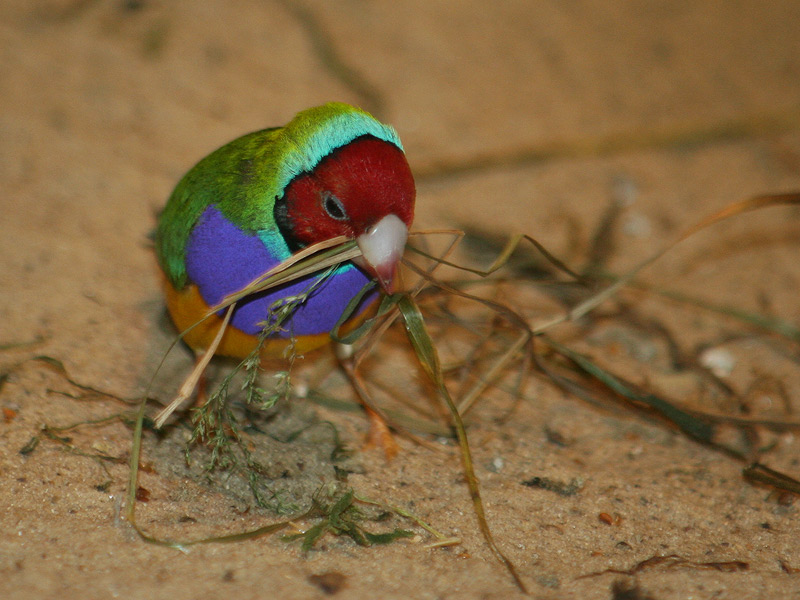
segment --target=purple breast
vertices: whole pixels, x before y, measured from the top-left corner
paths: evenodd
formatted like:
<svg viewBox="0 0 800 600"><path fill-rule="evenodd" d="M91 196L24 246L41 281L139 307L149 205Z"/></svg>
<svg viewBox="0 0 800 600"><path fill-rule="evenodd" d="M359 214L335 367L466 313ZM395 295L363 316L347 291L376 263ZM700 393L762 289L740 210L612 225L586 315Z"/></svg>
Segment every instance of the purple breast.
<svg viewBox="0 0 800 600"><path fill-rule="evenodd" d="M274 255L258 236L246 234L227 219L213 205L205 211L192 231L187 244L186 263L188 278L197 285L204 300L210 306L217 304L225 296L242 288L279 263L281 259ZM308 298L283 325L284 331L277 335L284 337L311 335L329 332L336 324L350 300L370 281L370 277L350 263L340 266L333 275L313 290ZM231 324L245 333L256 335L262 330L264 322L270 322L270 309L276 301L306 292L320 276L305 278L248 298L240 302L233 314ZM374 292L362 301L360 311L374 298ZM276 246L283 246L282 240L276 240Z"/></svg>

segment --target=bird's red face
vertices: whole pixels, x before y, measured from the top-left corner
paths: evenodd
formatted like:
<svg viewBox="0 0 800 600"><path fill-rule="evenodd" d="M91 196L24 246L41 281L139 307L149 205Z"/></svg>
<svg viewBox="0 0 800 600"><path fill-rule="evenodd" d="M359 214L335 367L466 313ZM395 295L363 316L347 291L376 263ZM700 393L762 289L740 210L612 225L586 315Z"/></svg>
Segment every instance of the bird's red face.
<svg viewBox="0 0 800 600"><path fill-rule="evenodd" d="M322 160L312 172L299 176L287 186L283 199L276 206L276 219L287 237L299 248L342 235L357 240L364 256L359 264L374 274L385 288L390 288L396 265L402 253L413 217L415 197L415 187L410 168L402 151L394 145L366 135L337 150Z"/></svg>

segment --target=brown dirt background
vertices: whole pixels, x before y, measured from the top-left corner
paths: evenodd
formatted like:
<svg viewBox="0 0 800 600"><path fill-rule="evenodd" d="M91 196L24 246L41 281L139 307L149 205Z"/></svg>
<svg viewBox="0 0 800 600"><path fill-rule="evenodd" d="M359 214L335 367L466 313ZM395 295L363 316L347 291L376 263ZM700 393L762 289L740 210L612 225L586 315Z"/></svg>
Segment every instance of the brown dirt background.
<svg viewBox="0 0 800 600"><path fill-rule="evenodd" d="M77 393L59 374L25 358L45 354L63 361L74 380L130 398L141 394L170 338L161 303L158 273L147 238L156 214L181 174L210 150L249 130L284 123L300 109L333 99L359 104L397 127L418 177L418 228L478 225L500 234L523 230L577 265L619 178L636 184L635 202L626 210L612 265L622 270L705 214L750 194L800 188L800 4L794 2L572 1L568 2L324 1L177 1L6 0L0 7L0 344L43 339L39 344L0 351L0 363L9 375L0 392L5 418L0 429L0 598L321 598L327 594L308 577L335 571L346 578L337 598L512 598L521 596L487 550L478 532L455 452L435 452L401 439L403 454L388 465L376 451L358 455L362 472L349 478L358 492L411 509L438 529L463 538L458 548L426 550L427 538L368 550L332 537L307 557L277 538L195 547L185 553L143 543L119 517L127 469L113 463L111 485L97 463L45 440L27 457L18 452L43 424L67 424L120 411L120 404L105 400L75 400L57 392ZM742 480L740 464L638 416L585 403L536 378L510 421L497 423L509 404L482 403L470 428L491 526L536 598L611 598L613 581L626 580L648 598L800 598L800 524L796 506ZM692 239L660 262L647 278L675 290L798 322L798 211L780 208L746 216ZM143 526L182 539L270 522L264 513L242 515L228 495L186 481L150 455L155 471L142 477L152 499L139 508ZM800 408L796 350L783 356L769 340L758 336L728 342L736 366L726 381L742 394L765 374L783 382L791 405ZM695 377L629 358L625 332L611 328L581 349L601 358L616 350L620 363L606 362L635 379L664 387L677 399L702 404ZM685 344L720 343L732 324L705 313L642 298L652 316L682 328ZM651 556L672 554L693 562L745 561L749 569L730 572L686 566L656 566L633 575L580 576L608 569L627 570ZM131 433L119 424L72 434L77 447L126 457ZM800 476L800 439L788 432L762 435L768 464ZM569 498L519 484L535 476L585 481L581 492ZM784 418L777 394L751 394L758 415ZM359 415L338 415L345 437L356 447L365 423ZM566 447L548 442L548 429L566 438ZM599 521L602 512L622 517L616 525Z"/></svg>

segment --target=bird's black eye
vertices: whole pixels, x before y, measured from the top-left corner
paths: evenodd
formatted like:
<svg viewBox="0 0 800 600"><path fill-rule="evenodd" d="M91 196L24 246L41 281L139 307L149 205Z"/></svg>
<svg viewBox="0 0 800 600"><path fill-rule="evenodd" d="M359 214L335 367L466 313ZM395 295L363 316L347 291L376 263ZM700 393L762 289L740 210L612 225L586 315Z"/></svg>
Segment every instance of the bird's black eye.
<svg viewBox="0 0 800 600"><path fill-rule="evenodd" d="M348 216L343 204L338 198L329 192L325 192L322 199L322 205L327 214L332 218L339 221L346 220Z"/></svg>

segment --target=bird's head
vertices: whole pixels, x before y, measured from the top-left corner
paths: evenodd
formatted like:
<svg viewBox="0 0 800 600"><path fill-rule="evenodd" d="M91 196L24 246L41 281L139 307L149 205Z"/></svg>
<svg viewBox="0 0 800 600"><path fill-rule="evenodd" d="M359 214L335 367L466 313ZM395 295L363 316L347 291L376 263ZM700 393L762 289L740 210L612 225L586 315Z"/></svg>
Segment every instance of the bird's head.
<svg viewBox="0 0 800 600"><path fill-rule="evenodd" d="M300 174L287 185L282 198L276 203L275 217L285 236L296 249L342 235L356 240L362 253L354 262L375 277L386 291L391 292L397 265L403 253L414 212L415 186L413 177L403 151L394 144L369 135L364 135L333 151L322 159L311 171Z"/></svg>

